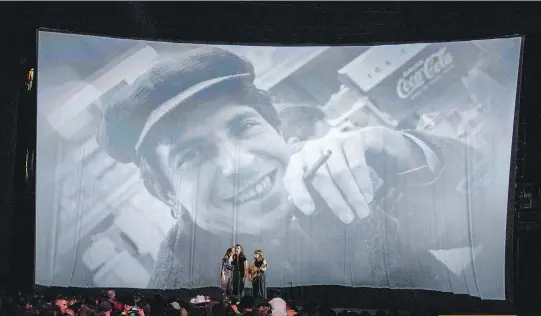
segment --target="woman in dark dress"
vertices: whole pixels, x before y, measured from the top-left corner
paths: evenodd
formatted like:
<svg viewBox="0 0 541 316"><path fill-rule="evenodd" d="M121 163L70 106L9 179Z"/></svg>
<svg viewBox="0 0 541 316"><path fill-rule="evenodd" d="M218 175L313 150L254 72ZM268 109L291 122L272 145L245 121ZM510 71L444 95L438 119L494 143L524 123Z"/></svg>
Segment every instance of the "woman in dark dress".
<svg viewBox="0 0 541 316"><path fill-rule="evenodd" d="M233 267L232 263L233 259L234 248L229 248L226 252L222 260L221 273L221 287L223 296L228 296L232 294L233 284Z"/></svg>
<svg viewBox="0 0 541 316"><path fill-rule="evenodd" d="M234 253L232 263L233 268L232 285L232 290L233 288L232 294L239 297L243 296L244 292L244 288L245 280L247 276L247 259L245 256L241 245L237 244L234 249Z"/></svg>
<svg viewBox="0 0 541 316"><path fill-rule="evenodd" d="M266 282L266 278L265 274L267 267L267 263L262 253L262 250L256 250L254 253L254 262L250 266L250 274L252 283L253 293L253 297L259 299L266 299L267 297Z"/></svg>

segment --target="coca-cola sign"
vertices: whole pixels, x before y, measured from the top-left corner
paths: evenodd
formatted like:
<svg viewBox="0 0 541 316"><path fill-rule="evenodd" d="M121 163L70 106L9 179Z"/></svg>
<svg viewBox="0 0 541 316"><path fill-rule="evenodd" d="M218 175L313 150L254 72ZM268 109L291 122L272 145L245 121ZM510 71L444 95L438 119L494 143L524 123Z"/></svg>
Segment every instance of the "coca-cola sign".
<svg viewBox="0 0 541 316"><path fill-rule="evenodd" d="M463 93L462 77L467 75L470 70L478 64L480 58L483 58L484 54L475 44L460 42L451 43L435 43L428 45L404 62L399 58L392 59L382 56L380 60L376 60L375 65L384 64L386 60L392 65L388 67L397 66L376 85L368 90L363 90L361 86L357 86L381 112L387 113L397 120L401 120L422 108L440 102L440 98L449 101ZM352 80L347 82L356 82Z"/></svg>
<svg viewBox="0 0 541 316"><path fill-rule="evenodd" d="M453 54L444 46L434 53L416 63L404 72L397 82L396 87L396 93L400 99L415 99L417 95L418 95L429 87L429 85L435 82L444 74L450 70L455 66Z"/></svg>

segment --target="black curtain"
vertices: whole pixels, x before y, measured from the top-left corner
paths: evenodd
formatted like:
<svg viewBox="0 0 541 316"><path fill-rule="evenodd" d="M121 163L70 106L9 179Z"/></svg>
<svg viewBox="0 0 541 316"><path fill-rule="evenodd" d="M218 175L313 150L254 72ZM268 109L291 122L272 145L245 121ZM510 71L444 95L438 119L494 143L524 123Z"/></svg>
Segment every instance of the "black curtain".
<svg viewBox="0 0 541 316"><path fill-rule="evenodd" d="M20 29L20 22L15 11L5 8L1 14L2 41L1 50L1 85L3 100L0 112L0 255L0 286L6 286L11 280L10 275L13 258L13 243L15 239L13 235L16 199L15 192L16 149L19 96L20 91L24 84L24 75L21 56L23 38L16 32L7 31Z"/></svg>

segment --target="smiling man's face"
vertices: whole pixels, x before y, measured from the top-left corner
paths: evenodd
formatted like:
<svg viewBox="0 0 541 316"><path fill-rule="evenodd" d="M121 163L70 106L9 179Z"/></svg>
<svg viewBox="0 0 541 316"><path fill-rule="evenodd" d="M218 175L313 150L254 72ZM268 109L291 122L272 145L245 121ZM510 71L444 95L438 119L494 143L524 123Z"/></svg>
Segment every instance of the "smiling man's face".
<svg viewBox="0 0 541 316"><path fill-rule="evenodd" d="M174 193L173 202L186 208L197 225L210 232L259 234L263 231L285 224L287 213L287 192L282 181L292 149L286 144L281 136L259 113L250 107L241 105L214 102L197 107L193 112L184 115L178 123L179 134L171 136L155 148L160 166L171 181Z"/></svg>

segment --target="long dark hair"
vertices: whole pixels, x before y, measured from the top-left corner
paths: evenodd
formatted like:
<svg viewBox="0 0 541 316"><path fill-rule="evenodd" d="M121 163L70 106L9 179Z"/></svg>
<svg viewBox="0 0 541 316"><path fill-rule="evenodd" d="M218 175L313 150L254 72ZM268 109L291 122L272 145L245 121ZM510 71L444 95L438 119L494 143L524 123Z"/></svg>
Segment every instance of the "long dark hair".
<svg viewBox="0 0 541 316"><path fill-rule="evenodd" d="M234 258L238 259L244 258L244 256L243 247L239 244L238 244L234 246L236 247L234 248L240 247L241 250L240 251L238 255L239 256ZM236 256L236 255L237 254L233 255Z"/></svg>
<svg viewBox="0 0 541 316"><path fill-rule="evenodd" d="M227 259L231 256L232 256L234 252L234 248L228 248L225 253L223 258L226 259Z"/></svg>

